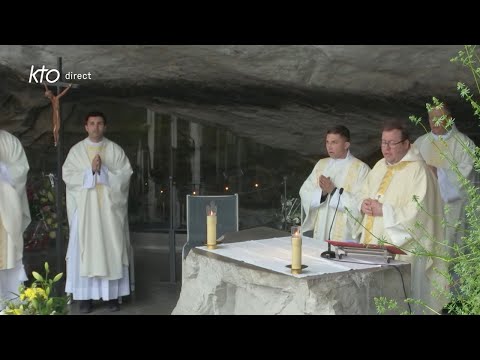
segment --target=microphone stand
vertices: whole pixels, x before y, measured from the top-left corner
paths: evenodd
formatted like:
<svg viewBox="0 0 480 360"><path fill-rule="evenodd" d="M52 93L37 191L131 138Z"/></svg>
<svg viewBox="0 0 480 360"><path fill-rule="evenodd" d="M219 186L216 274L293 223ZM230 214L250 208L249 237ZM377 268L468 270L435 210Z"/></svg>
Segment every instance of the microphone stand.
<svg viewBox="0 0 480 360"><path fill-rule="evenodd" d="M338 199L331 225L329 230L328 239L329 241L330 239L331 233L336 215L339 206L340 198L344 190L343 188L340 188L339 193ZM321 253L321 257L324 258L330 259L331 258L335 258L336 256L335 252L331 250L331 245L332 244L328 243L328 250Z"/></svg>

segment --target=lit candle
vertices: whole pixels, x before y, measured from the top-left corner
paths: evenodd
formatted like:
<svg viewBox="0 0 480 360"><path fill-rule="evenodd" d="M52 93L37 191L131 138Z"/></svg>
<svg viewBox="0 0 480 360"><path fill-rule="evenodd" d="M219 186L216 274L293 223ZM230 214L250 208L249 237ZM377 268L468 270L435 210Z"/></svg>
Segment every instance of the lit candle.
<svg viewBox="0 0 480 360"><path fill-rule="evenodd" d="M301 273L302 265L302 243L301 230L300 226L292 226L291 231L292 237L291 235L292 247L292 262L291 267L292 273Z"/></svg>
<svg viewBox="0 0 480 360"><path fill-rule="evenodd" d="M214 203L215 202L211 202L211 205L207 205L207 247L211 249L217 248L216 247L216 232L217 220L216 211L217 209Z"/></svg>

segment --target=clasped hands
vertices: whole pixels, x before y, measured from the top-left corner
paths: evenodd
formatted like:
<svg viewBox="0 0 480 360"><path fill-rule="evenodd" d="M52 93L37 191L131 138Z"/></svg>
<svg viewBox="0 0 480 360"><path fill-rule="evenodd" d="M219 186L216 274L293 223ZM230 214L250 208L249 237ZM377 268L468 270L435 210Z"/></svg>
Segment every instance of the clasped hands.
<svg viewBox="0 0 480 360"><path fill-rule="evenodd" d="M383 204L376 200L368 198L368 199L363 200L361 207L361 211L365 214L371 216L383 216Z"/></svg>
<svg viewBox="0 0 480 360"><path fill-rule="evenodd" d="M334 183L330 180L330 177L326 177L322 175L319 178L318 183L320 187L322 190L322 195L330 194L334 189L335 187Z"/></svg>
<svg viewBox="0 0 480 360"><path fill-rule="evenodd" d="M100 174L100 171L102 163L101 159L99 155L100 154L96 154L92 161L92 172Z"/></svg>

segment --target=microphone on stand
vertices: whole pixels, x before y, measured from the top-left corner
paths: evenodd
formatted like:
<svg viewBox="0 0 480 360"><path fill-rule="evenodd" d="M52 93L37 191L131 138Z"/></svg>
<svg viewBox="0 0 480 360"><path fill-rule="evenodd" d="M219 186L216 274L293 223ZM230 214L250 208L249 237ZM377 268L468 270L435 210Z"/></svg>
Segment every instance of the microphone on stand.
<svg viewBox="0 0 480 360"><path fill-rule="evenodd" d="M328 240L331 240L330 235L331 237L331 233L335 219L337 211L339 206L340 198L344 190L344 188L340 188L339 191L339 195L337 203L332 221L329 231L328 238ZM335 252L331 250L331 245L332 244L328 243L328 250L321 253L321 257L329 259L330 258L335 258Z"/></svg>

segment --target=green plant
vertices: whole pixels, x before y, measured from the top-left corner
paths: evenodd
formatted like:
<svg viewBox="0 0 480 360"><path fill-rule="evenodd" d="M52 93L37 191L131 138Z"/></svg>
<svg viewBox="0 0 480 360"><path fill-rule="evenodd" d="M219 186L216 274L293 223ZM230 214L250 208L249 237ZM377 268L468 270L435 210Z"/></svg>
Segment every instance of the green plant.
<svg viewBox="0 0 480 360"><path fill-rule="evenodd" d="M457 255L453 263L453 269L458 278L457 286L458 290L454 295L454 299L449 305L448 309L451 313L462 314L480 314L480 220L479 216L480 202L480 195L478 189L475 185L462 180L468 194L468 204L466 208L466 213L468 228L463 238L463 247L457 249ZM460 63L464 66L469 69L473 77L477 93L480 94L480 87L479 83L480 73L480 60L478 51L475 46L469 45L464 47L464 50L459 52L458 56L452 59L452 62ZM458 82L457 89L463 99L470 103L476 117L480 119L480 106L469 89L465 84ZM474 152L468 151L474 162L474 169L477 174L480 173L480 148L476 146Z"/></svg>
<svg viewBox="0 0 480 360"><path fill-rule="evenodd" d="M56 297L52 295L54 284L63 277L63 273L59 273L49 280L49 266L46 261L44 265L45 271L45 277L34 271L32 273L35 280L29 287L22 285L19 288L19 292L18 297L7 302L5 308L1 313L4 315L63 315L68 313L68 309L67 305L69 299L67 295Z"/></svg>
<svg viewBox="0 0 480 360"><path fill-rule="evenodd" d="M437 218L433 221L441 221L443 228L452 229L461 234L461 245L454 244L449 247L450 254L425 251L424 247L418 246L412 249L406 249L417 256L435 258L449 263L450 272L444 271L437 273L447 280L451 290L446 293L445 289L434 288L431 295L436 296L440 294L450 300L446 308L449 313L458 314L480 314L480 194L479 189L475 182L465 177L460 170L461 165L453 157L450 153L435 145L443 160L447 162L451 171L453 171L466 194L467 205L466 210L466 229L461 228L459 220L449 224L445 218L441 219ZM480 61L479 52L476 46L466 45L451 62L459 63L469 70L473 76L477 97L480 92ZM470 104L476 117L480 119L480 106L475 99L475 95L466 84L459 82L456 87L462 98ZM463 151L473 160L473 168L477 175L480 173L480 148L476 146L472 147L457 137L455 137ZM376 298L375 303L379 314L384 312L399 308L395 301L383 298ZM454 120L444 115L434 120L436 126L443 124L447 131L451 129L454 124ZM413 234L416 230L428 238L430 242L443 244L427 234L423 224L417 222L414 229L405 229ZM431 103L425 104L428 112L436 109L440 109L445 105L434 96ZM425 131L429 131L422 124L420 117L410 116L412 122L423 127ZM410 303L416 304L427 310L427 306L417 299L405 299ZM449 206L445 205L445 213L448 214ZM388 242L377 238L380 244ZM420 206L417 199L412 199ZM440 139L445 145L445 141Z"/></svg>
<svg viewBox="0 0 480 360"><path fill-rule="evenodd" d="M463 233L461 246L455 245L452 249L453 255L447 259L454 276L446 275L452 287L451 300L447 307L448 313L459 314L480 314L480 196L478 187L468 179L461 174L458 163L453 159L451 155L438 149L441 153L442 158L448 161L450 168L456 175L467 195L466 218L467 227ZM476 91L476 95L480 94L480 58L477 46L467 45L450 61L460 64L468 69L472 74ZM476 117L480 119L480 106L475 99L475 95L466 84L459 82L457 88L461 97L470 104ZM475 173L480 173L480 149L477 145L472 149L459 140L460 145L465 153L473 159ZM443 103L434 97L432 103L426 105L428 111L443 107ZM416 124L421 125L420 117L411 116L410 120ZM453 126L454 121L449 119L444 126L448 130ZM444 226L457 229L458 223L451 224L445 223ZM445 120L444 116L434 120L437 125ZM449 206L444 209L449 212Z"/></svg>
<svg viewBox="0 0 480 360"><path fill-rule="evenodd" d="M27 194L29 202L32 221L24 234L25 242L25 249L28 251L42 250L48 247L49 242L55 241L57 234L57 230L58 226L56 206L55 177L53 174L42 174L30 176L27 186ZM68 239L68 228L65 220L62 225L63 237ZM63 199L62 204L65 204L65 199Z"/></svg>

